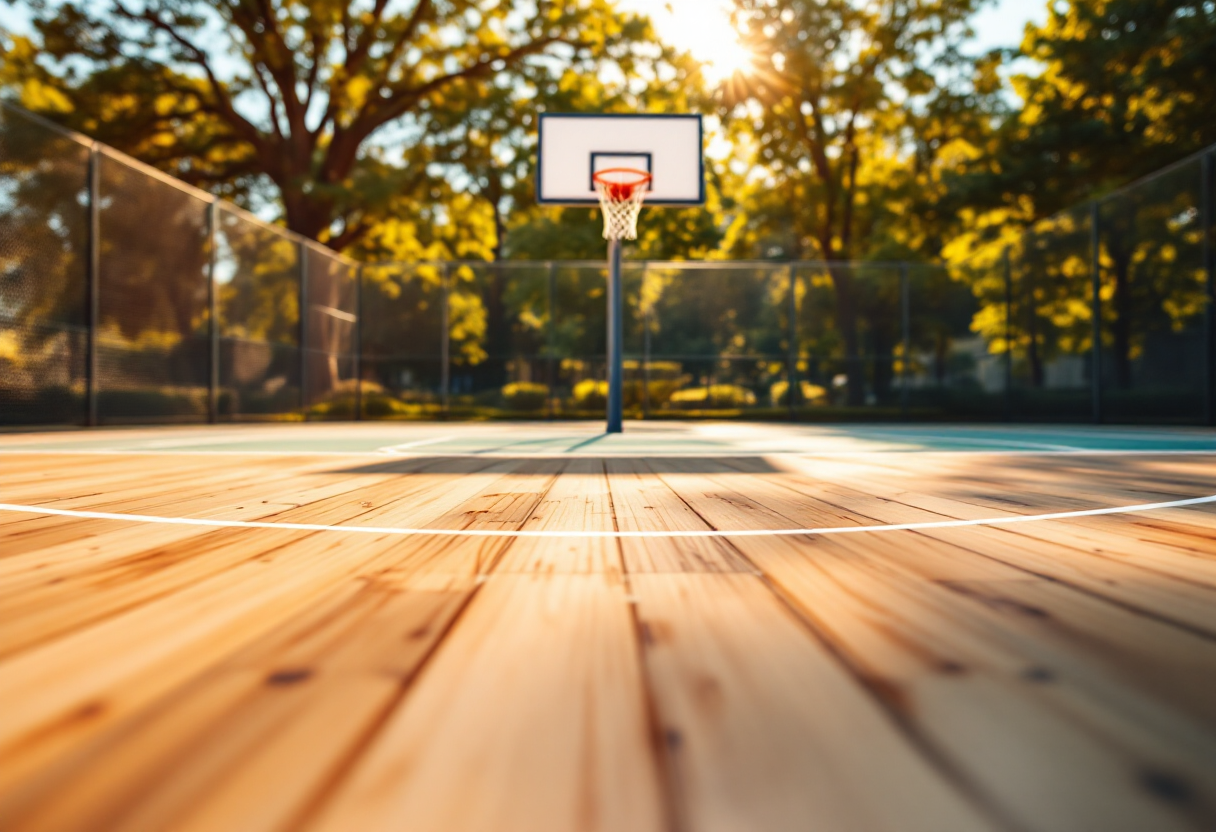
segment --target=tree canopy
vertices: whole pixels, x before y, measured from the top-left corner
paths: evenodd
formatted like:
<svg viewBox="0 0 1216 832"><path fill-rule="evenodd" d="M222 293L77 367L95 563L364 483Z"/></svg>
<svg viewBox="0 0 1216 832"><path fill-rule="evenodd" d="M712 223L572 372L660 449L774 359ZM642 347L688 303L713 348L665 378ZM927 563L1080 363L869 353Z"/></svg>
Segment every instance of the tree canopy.
<svg viewBox="0 0 1216 832"><path fill-rule="evenodd" d="M279 202L286 226L342 250L360 241L379 220L391 215L400 196L428 199L428 163L436 158L425 137L428 128L468 111L474 97L481 112L495 93L550 73L594 76L599 63L608 59L628 69L627 50L647 32L644 22L616 14L607 0L534 0L528 3L417 0L404 6L383 0L340 2L329 0L148 0L68 1L30 0L38 42L20 39L6 51L6 81L22 86L22 100L72 126L191 182L247 201L261 187L264 197Z"/></svg>

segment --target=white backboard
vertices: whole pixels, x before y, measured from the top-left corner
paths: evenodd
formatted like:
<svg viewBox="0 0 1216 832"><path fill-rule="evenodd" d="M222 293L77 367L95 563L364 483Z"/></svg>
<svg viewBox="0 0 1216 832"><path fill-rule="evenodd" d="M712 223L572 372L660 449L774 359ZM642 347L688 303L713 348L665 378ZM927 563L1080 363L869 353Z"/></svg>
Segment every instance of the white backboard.
<svg viewBox="0 0 1216 832"><path fill-rule="evenodd" d="M645 201L647 205L699 205L705 201L701 115L685 114L660 115L646 114L570 114L544 113L539 115L539 134L536 191L538 203L561 205L596 205L599 201L591 178L596 171L617 167L635 168L649 172L652 178Z"/></svg>

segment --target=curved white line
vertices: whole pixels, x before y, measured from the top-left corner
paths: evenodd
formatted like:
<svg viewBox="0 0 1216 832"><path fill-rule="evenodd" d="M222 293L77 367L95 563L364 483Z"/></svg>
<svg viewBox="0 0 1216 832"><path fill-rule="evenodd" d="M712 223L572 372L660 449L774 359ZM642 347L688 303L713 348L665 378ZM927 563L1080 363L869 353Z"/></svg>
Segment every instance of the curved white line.
<svg viewBox="0 0 1216 832"><path fill-rule="evenodd" d="M628 531L583 531L472 529L428 529L228 520L200 518L181 518L78 510L0 503L0 511L80 518L219 528L244 528L313 531L323 531L406 536L422 535L452 537L460 536L502 538L528 537L535 538L690 538L822 535L933 529L1006 524L1102 515L1133 513L1211 503L1216 503L1216 495L1172 501L1034 515L1022 515L966 520L951 520L883 525L787 529Z"/></svg>

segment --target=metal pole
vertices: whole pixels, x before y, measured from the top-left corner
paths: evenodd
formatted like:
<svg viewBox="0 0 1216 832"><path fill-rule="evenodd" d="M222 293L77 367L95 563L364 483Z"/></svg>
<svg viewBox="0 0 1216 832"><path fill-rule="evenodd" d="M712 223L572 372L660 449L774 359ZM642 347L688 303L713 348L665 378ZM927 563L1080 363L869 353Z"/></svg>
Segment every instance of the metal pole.
<svg viewBox="0 0 1216 832"><path fill-rule="evenodd" d="M1013 293L1010 248L1006 246L1003 253L1004 303L1004 343L1005 347L1003 360L1004 378L1004 421L1012 421L1013 363L1012 330L1012 297Z"/></svg>
<svg viewBox="0 0 1216 832"><path fill-rule="evenodd" d="M308 248L306 243L300 241L298 245L299 267L299 314L298 329L299 357L299 397L301 413L307 420L308 344L307 340L308 332L307 320L309 315L308 296Z"/></svg>
<svg viewBox="0 0 1216 832"><path fill-rule="evenodd" d="M555 321L554 316L556 289L556 266L551 260L547 265L547 331L546 336L547 354L546 365L548 390L546 400L547 419L552 420L554 416L554 392L556 388L555 357L556 346L555 341Z"/></svg>
<svg viewBox="0 0 1216 832"><path fill-rule="evenodd" d="M442 263L441 268L441 377L440 383L441 409L442 418L446 419L449 414L450 368L449 272L447 263Z"/></svg>
<svg viewBox="0 0 1216 832"><path fill-rule="evenodd" d="M649 406L650 374L649 370L651 341L651 309L646 295L649 272L649 264L643 267L641 296L640 301L643 313L643 346L642 369L642 397L643 419L649 418Z"/></svg>
<svg viewBox="0 0 1216 832"><path fill-rule="evenodd" d="M1205 373L1204 420L1207 425L1216 425L1216 246L1213 202L1216 197L1216 173L1213 154L1207 154L1201 158L1201 178L1200 221L1202 232L1202 256L1205 275L1206 302L1204 322L1206 351L1204 365Z"/></svg>
<svg viewBox="0 0 1216 832"><path fill-rule="evenodd" d="M606 433L622 433L622 414L623 408L622 385L623 375L622 371L623 311L621 277L621 244L619 240L610 240L608 248L609 276L607 299L607 348L608 370L607 421Z"/></svg>
<svg viewBox="0 0 1216 832"><path fill-rule="evenodd" d="M100 281L100 147L96 142L90 149L87 186L88 192L88 227L86 272L87 284L86 381L86 425L95 427L100 423L98 402L99 382L98 331L99 325Z"/></svg>
<svg viewBox="0 0 1216 832"><path fill-rule="evenodd" d="M207 214L208 282L209 324L209 366L208 389L208 421L213 424L218 422L219 410L219 371L220 355L218 310L219 312L217 275L218 257L219 205L217 199L208 204Z"/></svg>
<svg viewBox="0 0 1216 832"><path fill-rule="evenodd" d="M910 338L910 292L908 266L906 262L900 264L901 317L902 357L900 372L901 400L901 415L906 419L909 411L909 390Z"/></svg>
<svg viewBox="0 0 1216 832"><path fill-rule="evenodd" d="M356 319L354 329L354 338L353 351L355 387L355 420L360 422L363 418L362 385L362 351L363 314L364 266L359 264L356 268Z"/></svg>
<svg viewBox="0 0 1216 832"><path fill-rule="evenodd" d="M1099 202L1095 201L1091 205L1090 219L1091 225L1091 335L1092 342L1091 363L1092 416L1094 424L1100 424L1103 420L1101 340L1102 331L1101 314L1101 281L1100 258L1101 235Z"/></svg>
<svg viewBox="0 0 1216 832"><path fill-rule="evenodd" d="M792 422L796 417L796 401L799 391L797 364L798 349L797 340L797 300L796 296L797 276L796 268L792 265L788 268L787 277L788 314L787 329L787 413Z"/></svg>

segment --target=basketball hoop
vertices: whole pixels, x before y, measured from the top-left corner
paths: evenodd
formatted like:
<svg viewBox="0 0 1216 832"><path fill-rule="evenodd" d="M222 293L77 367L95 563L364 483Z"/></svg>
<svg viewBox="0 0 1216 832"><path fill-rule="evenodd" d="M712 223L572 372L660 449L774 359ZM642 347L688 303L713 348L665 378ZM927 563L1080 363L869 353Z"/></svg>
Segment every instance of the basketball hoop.
<svg viewBox="0 0 1216 832"><path fill-rule="evenodd" d="M593 179L604 216L604 226L603 237L608 240L637 239L637 221L652 176L648 172L631 168L608 168L594 173Z"/></svg>

